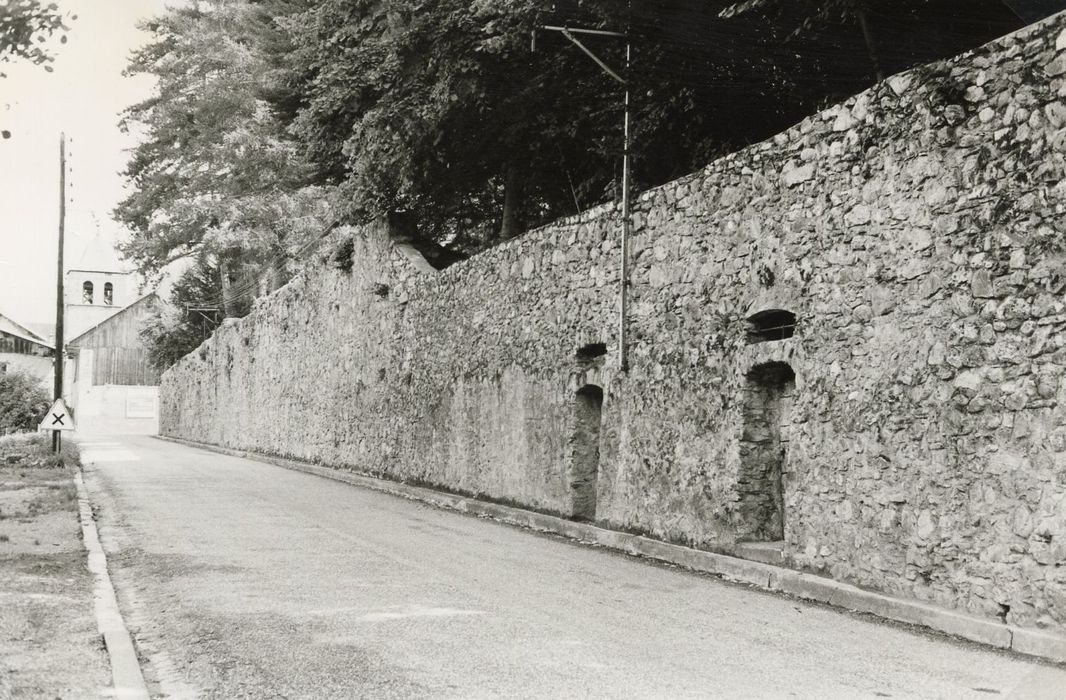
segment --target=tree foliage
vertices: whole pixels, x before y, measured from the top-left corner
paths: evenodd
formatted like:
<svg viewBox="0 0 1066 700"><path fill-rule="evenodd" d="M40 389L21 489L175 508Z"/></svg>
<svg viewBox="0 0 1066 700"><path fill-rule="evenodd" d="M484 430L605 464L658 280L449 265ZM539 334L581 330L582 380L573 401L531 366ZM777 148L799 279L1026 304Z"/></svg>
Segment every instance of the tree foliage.
<svg viewBox="0 0 1066 700"><path fill-rule="evenodd" d="M619 195L622 89L577 47L555 32L538 31L537 51L531 51L530 36L545 24L586 26L624 31L632 43L634 60L628 76L634 108L634 153L638 186L655 186L701 166L717 154L775 133L822 104L864 88L881 75L994 36L999 24L929 15L931 6L944 13L945 3L928 0L754 0L739 8L709 0L646 0L637 4L610 0L577 0L554 7L532 0L420 1L325 0L284 20L296 51L285 57L290 67L287 104L293 131L323 172L345 186L354 218L407 211L425 236L475 249L523 229ZM625 72L624 41L579 35L579 40L617 72ZM978 0L977 17L991 5Z"/></svg>
<svg viewBox="0 0 1066 700"><path fill-rule="evenodd" d="M0 0L0 64L20 59L44 66L46 70L51 70L52 55L47 46L47 42L53 35L58 35L61 42L65 43L66 39L65 32L68 28L64 21L64 17L55 3L43 4L38 0ZM76 15L69 18L76 19Z"/></svg>
<svg viewBox="0 0 1066 700"><path fill-rule="evenodd" d="M875 4L877 0L743 0L745 1L729 5L719 12L719 17L730 18L751 12L772 13L779 15L784 12L799 8L797 29L810 31L827 22L846 18L852 14Z"/></svg>
<svg viewBox="0 0 1066 700"><path fill-rule="evenodd" d="M200 255L181 274L172 286L167 304L159 305L141 328L140 335L147 349L149 362L160 371L167 369L184 356L197 348L218 326L222 319L221 313L189 311L190 307L195 308L204 306L205 301L219 301L222 295L221 274L217 264L213 264L208 255ZM243 317L248 311L247 302L242 302L234 311L234 315Z"/></svg>
<svg viewBox="0 0 1066 700"><path fill-rule="evenodd" d="M260 271L280 260L290 264L331 220L354 223L383 216L408 224L410 234L473 252L536 225L620 196L623 88L567 38L544 25L576 25L622 31L628 39L579 35L584 48L626 77L632 103L636 187L655 186L698 168L720 153L771 136L819 107L869 86L877 76L965 49L1013 28L998 0L975 0L962 11L945 0L643 0L573 0L551 4L528 0L206 0L192 7L172 9L150 25L157 40L136 54L130 70L158 77L159 95L130 109L126 121L149 135L127 168L134 190L117 212L135 233L125 250L144 269L155 269L177 256L205 252L221 271L240 261ZM330 192L336 195L331 206L315 207ZM626 43L632 47L633 64L626 70Z"/></svg>
<svg viewBox="0 0 1066 700"><path fill-rule="evenodd" d="M50 396L38 378L22 372L2 372L0 376L0 435L16 432L35 431L51 404Z"/></svg>
<svg viewBox="0 0 1066 700"><path fill-rule="evenodd" d="M295 88L305 98L293 121L293 130L326 175L344 184L353 219L399 212L412 214L423 235L473 249L515 234L519 228L575 209L575 197L588 203L600 200L614 177L612 159L619 152L620 90L582 55L550 48L548 54L533 55L529 37L543 16L542 4L531 0L439 0L433 3L326 0L285 21L297 50L291 57ZM620 46L604 47L612 62L620 59Z"/></svg>
<svg viewBox="0 0 1066 700"><path fill-rule="evenodd" d="M262 53L274 25L255 4L217 0L188 7L176 7L146 25L154 40L133 54L128 73L153 75L158 81L157 95L126 110L123 126L145 134L143 142L136 148L125 172L133 191L117 208L115 214L134 234L123 246L123 253L149 274L180 258L204 253L245 265L255 262L264 271L290 271L292 257L332 221L330 190L315 184L314 172L275 117L263 96L273 80Z"/></svg>

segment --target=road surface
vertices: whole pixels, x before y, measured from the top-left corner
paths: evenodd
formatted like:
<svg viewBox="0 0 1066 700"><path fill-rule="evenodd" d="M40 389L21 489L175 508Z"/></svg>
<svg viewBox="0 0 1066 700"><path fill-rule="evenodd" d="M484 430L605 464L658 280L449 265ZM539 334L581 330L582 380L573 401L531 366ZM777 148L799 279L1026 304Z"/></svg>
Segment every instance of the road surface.
<svg viewBox="0 0 1066 700"><path fill-rule="evenodd" d="M737 586L706 577L254 461L231 457L145 437L88 438L82 443L87 479L116 588L154 691L167 696L329 698L487 697L600 698L947 698L1034 697L1066 686L1066 672L1026 659Z"/></svg>

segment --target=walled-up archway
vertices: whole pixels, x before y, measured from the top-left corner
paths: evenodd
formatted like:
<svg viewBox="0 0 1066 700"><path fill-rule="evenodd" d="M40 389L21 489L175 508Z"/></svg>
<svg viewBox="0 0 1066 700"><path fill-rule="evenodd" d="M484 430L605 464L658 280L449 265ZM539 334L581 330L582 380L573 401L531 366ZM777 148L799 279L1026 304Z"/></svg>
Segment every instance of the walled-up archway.
<svg viewBox="0 0 1066 700"><path fill-rule="evenodd" d="M574 518L591 520L595 518L600 454L600 433L602 416L603 390L599 386L587 384L576 392L575 427L573 439L573 456L570 483L573 499L573 509L572 514Z"/></svg>
<svg viewBox="0 0 1066 700"><path fill-rule="evenodd" d="M786 456L787 438L783 436L782 426L787 419L788 407L795 385L795 373L786 363L771 362L756 366L746 375L743 406L743 429L740 442L740 464L737 487L739 496L737 535L738 541L777 541L784 539L784 493L783 472Z"/></svg>

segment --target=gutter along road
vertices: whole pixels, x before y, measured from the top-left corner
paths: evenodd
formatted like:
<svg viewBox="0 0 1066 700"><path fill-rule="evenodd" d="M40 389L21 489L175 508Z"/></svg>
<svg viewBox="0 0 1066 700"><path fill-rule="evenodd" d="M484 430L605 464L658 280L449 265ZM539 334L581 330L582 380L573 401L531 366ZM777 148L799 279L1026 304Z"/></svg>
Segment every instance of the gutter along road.
<svg viewBox="0 0 1066 700"><path fill-rule="evenodd" d="M338 698L475 697L799 697L815 698L894 697L1056 697L1045 692L1066 687L1066 671L1020 657L909 630L659 565L258 462L141 436L83 440L86 481L122 610L143 658L150 690L165 696Z"/></svg>

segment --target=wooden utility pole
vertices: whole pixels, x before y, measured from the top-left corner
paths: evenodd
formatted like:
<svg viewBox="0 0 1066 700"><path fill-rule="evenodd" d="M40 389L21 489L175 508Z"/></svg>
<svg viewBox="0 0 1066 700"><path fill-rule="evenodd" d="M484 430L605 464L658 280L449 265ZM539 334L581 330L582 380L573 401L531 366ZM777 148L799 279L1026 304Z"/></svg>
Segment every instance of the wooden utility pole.
<svg viewBox="0 0 1066 700"><path fill-rule="evenodd" d="M64 246L66 197L65 196L66 173L65 134L61 133L60 138L59 216L57 264L57 285L54 366L54 400L61 399L63 391L64 337ZM61 448L61 431L53 430L52 446L55 453L59 452Z"/></svg>

